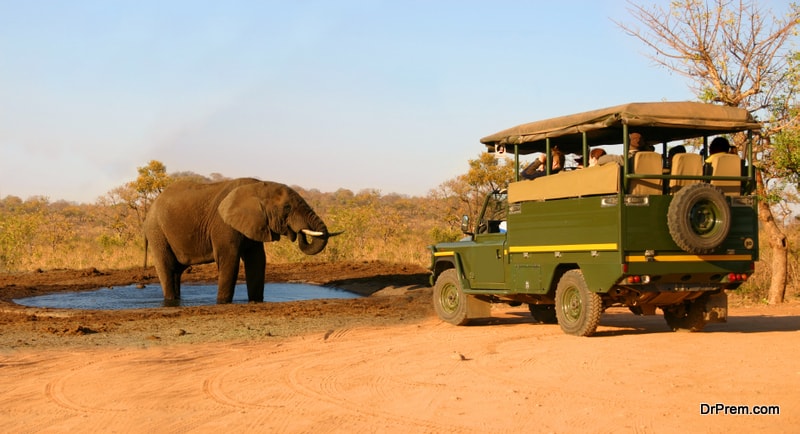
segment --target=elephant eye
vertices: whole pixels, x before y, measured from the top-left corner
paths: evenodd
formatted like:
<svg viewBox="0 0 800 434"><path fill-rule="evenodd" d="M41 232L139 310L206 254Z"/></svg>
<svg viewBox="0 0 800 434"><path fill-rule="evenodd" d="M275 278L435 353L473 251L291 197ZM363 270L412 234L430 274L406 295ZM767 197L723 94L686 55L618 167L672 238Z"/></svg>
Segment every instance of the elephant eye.
<svg viewBox="0 0 800 434"><path fill-rule="evenodd" d="M290 213L292 208L290 204L286 204L284 207L284 214L288 214Z"/></svg>

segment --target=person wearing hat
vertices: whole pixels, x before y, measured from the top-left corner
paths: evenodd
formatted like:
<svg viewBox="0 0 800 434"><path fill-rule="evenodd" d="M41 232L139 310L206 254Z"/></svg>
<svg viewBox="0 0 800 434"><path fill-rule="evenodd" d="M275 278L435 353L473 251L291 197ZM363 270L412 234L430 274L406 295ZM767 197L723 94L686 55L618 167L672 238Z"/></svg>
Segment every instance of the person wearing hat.
<svg viewBox="0 0 800 434"><path fill-rule="evenodd" d="M629 133L629 147L628 158L632 159L636 152L643 151L650 151L654 149L651 145L646 145L643 140L642 134L637 132ZM625 159L620 155L613 155L607 154L598 158L597 165L603 165L614 162L623 167L625 163Z"/></svg>
<svg viewBox="0 0 800 434"><path fill-rule="evenodd" d="M593 167L599 165L599 159L604 156L606 155L606 151L604 149L600 148L596 148L592 149L589 155L589 167Z"/></svg>

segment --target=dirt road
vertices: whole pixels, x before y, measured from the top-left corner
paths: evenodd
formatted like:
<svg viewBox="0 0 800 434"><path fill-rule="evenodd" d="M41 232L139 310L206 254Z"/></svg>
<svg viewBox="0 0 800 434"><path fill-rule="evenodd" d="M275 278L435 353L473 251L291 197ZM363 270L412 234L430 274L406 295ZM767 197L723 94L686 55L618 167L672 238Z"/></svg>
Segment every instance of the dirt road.
<svg viewBox="0 0 800 434"><path fill-rule="evenodd" d="M454 433L491 432L792 432L800 425L800 305L796 301L776 308L764 306L732 307L728 324L710 324L703 333L671 333L660 316L637 318L623 309L605 312L596 337L580 338L564 335L557 325L533 325L525 308L495 307L492 319L470 327L455 327L435 319L430 308L430 289L424 286L424 273L411 265L355 264L333 277L375 294L358 300L295 303L277 308L262 304L120 313L21 312L7 303L0 315L2 330L0 357L0 424L6 432L442 432ZM43 286L0 280L1 294L24 293ZM781 411L772 415L732 415L742 409ZM400 284L387 284L387 275Z"/></svg>

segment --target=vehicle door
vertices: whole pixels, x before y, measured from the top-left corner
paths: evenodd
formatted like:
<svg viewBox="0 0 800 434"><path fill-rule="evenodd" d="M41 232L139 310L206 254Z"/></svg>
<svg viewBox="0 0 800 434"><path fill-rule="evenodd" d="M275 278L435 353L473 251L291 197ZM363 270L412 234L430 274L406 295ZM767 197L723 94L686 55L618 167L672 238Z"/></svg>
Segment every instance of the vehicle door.
<svg viewBox="0 0 800 434"><path fill-rule="evenodd" d="M470 250L468 260L470 264L467 276L473 289L504 289L506 253L506 226L508 207L507 194L505 190L490 194L485 202L474 237L475 248Z"/></svg>

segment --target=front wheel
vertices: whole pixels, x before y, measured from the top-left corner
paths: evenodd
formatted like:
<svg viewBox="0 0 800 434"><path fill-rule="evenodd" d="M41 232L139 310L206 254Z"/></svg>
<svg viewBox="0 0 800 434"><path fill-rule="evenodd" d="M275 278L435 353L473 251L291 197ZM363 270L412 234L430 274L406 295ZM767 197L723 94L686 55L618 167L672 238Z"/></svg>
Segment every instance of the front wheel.
<svg viewBox="0 0 800 434"><path fill-rule="evenodd" d="M578 336L590 336L594 334L599 323L599 319L602 312L602 301L599 295L590 291L584 279L581 270L568 270L559 280L556 290L555 304L558 323L565 333Z"/></svg>
<svg viewBox="0 0 800 434"><path fill-rule="evenodd" d="M464 294L460 280L455 269L448 269L440 274L437 278L433 291L433 302L435 310L440 319L455 325L467 325L472 318L483 318L491 316L490 307L489 303L479 300L472 296Z"/></svg>
<svg viewBox="0 0 800 434"><path fill-rule="evenodd" d="M466 298L455 270L450 269L441 273L438 277L435 284L433 292L433 302L436 313L443 320L455 325L464 325L468 322L466 304Z"/></svg>

